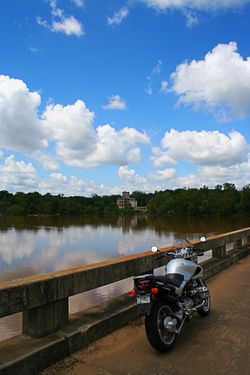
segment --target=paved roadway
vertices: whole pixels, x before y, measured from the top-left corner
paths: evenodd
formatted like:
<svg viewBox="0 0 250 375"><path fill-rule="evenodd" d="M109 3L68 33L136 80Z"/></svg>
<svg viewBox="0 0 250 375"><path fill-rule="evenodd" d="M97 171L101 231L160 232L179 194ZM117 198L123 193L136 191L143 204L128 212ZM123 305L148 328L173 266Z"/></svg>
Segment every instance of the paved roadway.
<svg viewBox="0 0 250 375"><path fill-rule="evenodd" d="M159 354L151 348L146 339L142 322L133 323L113 333L42 372L42 375L140 375L148 374L153 375L238 375L250 375L250 256L211 279L209 284L212 300L212 307L211 314L205 318L195 317L184 326L181 336L177 339L175 348L167 354Z"/></svg>

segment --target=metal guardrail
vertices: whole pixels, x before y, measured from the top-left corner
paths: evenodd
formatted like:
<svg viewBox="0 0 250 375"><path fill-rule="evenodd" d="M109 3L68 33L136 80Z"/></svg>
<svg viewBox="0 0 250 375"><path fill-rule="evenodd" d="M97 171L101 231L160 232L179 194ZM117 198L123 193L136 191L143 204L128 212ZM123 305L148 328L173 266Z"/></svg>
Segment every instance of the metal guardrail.
<svg viewBox="0 0 250 375"><path fill-rule="evenodd" d="M19 312L23 312L23 333L32 337L42 337L56 332L67 325L69 320L69 297L105 285L133 276L145 273L164 264L164 260L160 260L156 263L151 252L146 252L133 255L71 269L64 270L51 273L38 275L10 281L0 282L0 318ZM250 227L240 230L211 237L206 240L204 251L212 251L212 257L217 259L220 258L226 258L231 251L237 250L250 243ZM173 246L162 249L166 251L173 251Z"/></svg>

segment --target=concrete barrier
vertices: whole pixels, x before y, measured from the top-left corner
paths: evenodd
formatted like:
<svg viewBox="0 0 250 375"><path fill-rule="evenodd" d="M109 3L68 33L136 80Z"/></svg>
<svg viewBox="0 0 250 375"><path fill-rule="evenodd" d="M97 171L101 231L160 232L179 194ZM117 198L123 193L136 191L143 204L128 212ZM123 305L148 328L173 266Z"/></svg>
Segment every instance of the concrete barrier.
<svg viewBox="0 0 250 375"><path fill-rule="evenodd" d="M23 334L0 343L0 374L11 374L15 373L28 375L33 374L59 360L117 328L136 318L137 312L134 300L124 295L112 301L97 306L85 311L69 316L68 309L68 298L73 295L105 285L133 276L145 273L164 264L164 260L155 261L152 252L143 253L71 269L40 275L0 283L0 318L19 312L23 312ZM210 237L205 244L205 252L212 253L212 258L204 263L205 274L208 278L242 258L250 253L250 227L241 230ZM173 247L163 248L172 251Z"/></svg>

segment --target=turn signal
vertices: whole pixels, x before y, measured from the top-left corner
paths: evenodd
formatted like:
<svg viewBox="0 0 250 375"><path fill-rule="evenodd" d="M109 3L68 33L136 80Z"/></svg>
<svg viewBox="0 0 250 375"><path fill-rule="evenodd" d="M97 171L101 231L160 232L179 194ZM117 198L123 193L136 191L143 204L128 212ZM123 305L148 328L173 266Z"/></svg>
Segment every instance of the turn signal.
<svg viewBox="0 0 250 375"><path fill-rule="evenodd" d="M152 294L157 294L159 291L159 289L157 288L152 288L151 291Z"/></svg>
<svg viewBox="0 0 250 375"><path fill-rule="evenodd" d="M135 296L136 295L136 291L133 289L132 290L131 289L129 293L131 296Z"/></svg>

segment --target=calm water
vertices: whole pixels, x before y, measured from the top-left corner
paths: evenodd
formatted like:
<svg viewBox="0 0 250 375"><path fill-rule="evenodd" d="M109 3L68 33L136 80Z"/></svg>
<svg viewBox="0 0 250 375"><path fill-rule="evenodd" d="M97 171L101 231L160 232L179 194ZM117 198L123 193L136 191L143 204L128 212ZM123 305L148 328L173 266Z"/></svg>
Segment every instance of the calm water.
<svg viewBox="0 0 250 375"><path fill-rule="evenodd" d="M100 261L149 250L153 244L164 246L176 244L183 242L185 238L196 239L202 234L208 235L225 232L250 226L250 218L200 219L195 218L150 220L145 217L140 216L131 218L120 218L107 221L102 218L70 218L52 217L0 218L0 280L14 279L40 273L48 272ZM75 312L92 305L109 299L126 291L131 288L132 284L131 280L127 280L70 298L70 311ZM21 313L0 320L0 341L21 332Z"/></svg>

